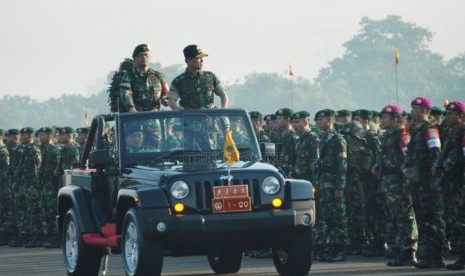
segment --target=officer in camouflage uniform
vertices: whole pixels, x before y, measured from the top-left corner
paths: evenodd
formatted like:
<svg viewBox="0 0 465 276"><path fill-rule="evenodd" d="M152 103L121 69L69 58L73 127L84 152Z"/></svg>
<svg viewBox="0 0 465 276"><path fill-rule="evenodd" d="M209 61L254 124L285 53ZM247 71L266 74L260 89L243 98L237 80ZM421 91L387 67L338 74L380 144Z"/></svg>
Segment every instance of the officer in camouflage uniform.
<svg viewBox="0 0 465 276"><path fill-rule="evenodd" d="M168 151L170 150L182 148L182 142L181 138L177 134L180 130L180 125L175 125L173 119L171 119L166 121L166 140L165 140L163 145L162 146L162 151Z"/></svg>
<svg viewBox="0 0 465 276"><path fill-rule="evenodd" d="M14 174L19 165L22 156L23 148L20 144L20 129L10 129L5 132L5 134L7 137L7 141L6 145L8 149L10 158L9 176L10 180L9 195L10 204L6 204L4 205L12 206L9 210L5 212L5 224L11 227L13 234L10 240L10 246L13 246L17 244L17 246L23 246L27 236L23 235L18 236L17 222L18 214L17 212L18 208L17 204L19 203L19 177Z"/></svg>
<svg viewBox="0 0 465 276"><path fill-rule="evenodd" d="M385 190L381 188L380 184L378 179L372 175L371 168L374 164L375 159L379 154L381 150L381 140L379 134L373 131L371 127L372 112L365 109L361 109L354 111L353 116L354 120L360 122L364 130L363 138L367 141L367 145L370 150L373 157L369 170L363 171L362 178L365 183L366 209L366 236L368 240L368 244L365 245L362 251L362 255L366 257L371 257L384 256L386 249L385 245L387 237L386 228L386 208L385 204L386 200L385 195Z"/></svg>
<svg viewBox="0 0 465 276"><path fill-rule="evenodd" d="M149 46L146 44L140 44L133 50L134 68L126 73L123 77L119 85L121 106L124 106L124 110L120 110L120 112L127 112L148 111L157 110L160 108L160 104L167 106L166 95L169 90L165 77L162 73L156 71L150 68L151 55Z"/></svg>
<svg viewBox="0 0 465 276"><path fill-rule="evenodd" d="M296 132L299 136L295 144L295 151L296 155L294 167L295 171L293 177L306 180L315 183L315 174L314 174L316 162L319 157L319 137L310 129L309 122L309 113L305 111L300 111L293 114L291 118L293 127Z"/></svg>
<svg viewBox="0 0 465 276"><path fill-rule="evenodd" d="M321 209L319 222L315 228L315 235L314 239L316 248L324 251L324 247L329 247L329 255L319 257L319 261L342 262L346 261L347 247L349 243L346 210L344 195L344 191L346 183L347 157L347 145L345 139L338 133L334 130L335 112L329 109L317 111L315 116L316 126L321 129L322 133L320 137L320 157L317 162L317 168L318 172L316 185L317 195L319 194L318 207Z"/></svg>
<svg viewBox="0 0 465 276"><path fill-rule="evenodd" d="M451 228L456 248L459 254L459 258L455 263L447 265L447 269L454 270L465 270L465 103L457 101L447 104L446 123L447 127L451 129L451 133L449 134L444 146L444 150L432 170L437 172L437 177L434 182L434 186L439 185L446 198L446 211L451 223Z"/></svg>
<svg viewBox="0 0 465 276"><path fill-rule="evenodd" d="M335 116L336 120L334 124L334 129L339 132L343 127L343 126L351 121L352 121L352 113L351 111L346 109L343 109L335 112Z"/></svg>
<svg viewBox="0 0 465 276"><path fill-rule="evenodd" d="M256 111L252 111L248 113L251 119L252 125L253 127L259 143L264 142L271 142L270 138L262 128L262 115L260 112Z"/></svg>
<svg viewBox="0 0 465 276"><path fill-rule="evenodd" d="M72 169L72 163L79 163L80 156L79 155L79 150L78 146L75 146L74 135L74 129L70 127L64 127L59 130L59 140L62 146L60 154L60 159L56 168L54 174L60 180L59 187L63 186L62 185L62 178L64 171L68 169Z"/></svg>
<svg viewBox="0 0 465 276"><path fill-rule="evenodd" d="M425 258L416 264L416 268L438 268L445 267L444 255L446 252L446 244L444 214L444 200L443 196L438 189L431 186L433 177L432 168L440 154L441 150L441 144L438 129L434 124L428 121L430 111L433 106L432 102L428 98L422 97L417 97L411 102L412 110L412 117L415 122L410 131L411 140L408 146L408 158L406 164L407 170L407 175L413 175L419 177L406 177L413 189L413 202L418 222L420 225L419 229L425 233L420 236L425 239L426 249L427 254ZM415 171L415 173L408 173L408 172Z"/></svg>
<svg viewBox="0 0 465 276"><path fill-rule="evenodd" d="M16 173L19 177L19 202L17 205L19 209L17 223L19 232L26 235L29 239L25 242L24 247L29 248L38 247L42 247L43 228L40 220L41 214L41 206L40 201L41 193L41 189L39 181L39 168L41 161L41 154L40 149L33 144L35 130L30 127L26 127L20 130L21 136L21 142L24 150Z"/></svg>
<svg viewBox="0 0 465 276"><path fill-rule="evenodd" d="M55 248L59 246L58 229L57 231L55 221L56 215L57 197L59 186L58 178L54 175L54 171L58 165L60 157L60 150L57 146L53 145L53 138L55 131L53 128L47 127L43 127L39 129L39 138L41 145L41 163L39 173L39 178L42 189L41 193L42 205L42 210L41 219L44 231L44 241L43 246L46 248Z"/></svg>
<svg viewBox="0 0 465 276"><path fill-rule="evenodd" d="M284 173L286 177L291 177L294 172L295 156L295 143L298 138L298 136L292 127L291 119L290 119L294 112L288 108L282 108L276 111L277 121L277 125L281 132L281 136L279 141L276 146L276 150L277 156L276 166L281 169Z"/></svg>
<svg viewBox="0 0 465 276"><path fill-rule="evenodd" d="M11 226L9 226L7 222L8 212L11 212L10 208L12 207L11 201L9 200L10 196L9 175L9 169L10 161L9 154L8 150L6 146L3 142L3 138L5 133L4 129L0 129L0 246L6 245L8 240L11 238L12 232Z"/></svg>
<svg viewBox="0 0 465 276"><path fill-rule="evenodd" d="M281 134L278 127L276 123L277 117L275 114L269 114L271 115L267 115L264 117L265 125L265 131L270 139L272 143L278 143L280 138Z"/></svg>
<svg viewBox="0 0 465 276"><path fill-rule="evenodd" d="M187 109L200 109L204 108L208 109L214 107L214 95L220 96L221 102L221 108L228 108L228 96L225 89L218 78L211 72L201 70L203 66L203 57L208 56L208 55L195 45L188 45L183 51L187 68L185 72L178 76L173 80L167 97L169 106L173 109L178 109L182 108Z"/></svg>
<svg viewBox="0 0 465 276"><path fill-rule="evenodd" d="M78 161L81 161L82 154L84 150L85 146L85 144L88 138L89 128L87 127L76 128L77 140L78 145L79 143L79 154L80 160Z"/></svg>
<svg viewBox="0 0 465 276"><path fill-rule="evenodd" d="M406 181L402 173L401 168L405 161L408 144L410 140L409 134L406 128L403 124L404 120L402 116L403 110L399 107L395 105L388 105L381 111L381 127L386 131L382 146L381 152L372 171L374 175L379 175L381 179L381 185L386 191L386 201L388 212L389 231L394 232L394 237L392 241L389 245L397 249L397 255L395 259L386 264L390 266L410 266L416 263L415 253L417 250L418 232L416 223L415 214L412 204L412 197L411 193L412 189Z"/></svg>

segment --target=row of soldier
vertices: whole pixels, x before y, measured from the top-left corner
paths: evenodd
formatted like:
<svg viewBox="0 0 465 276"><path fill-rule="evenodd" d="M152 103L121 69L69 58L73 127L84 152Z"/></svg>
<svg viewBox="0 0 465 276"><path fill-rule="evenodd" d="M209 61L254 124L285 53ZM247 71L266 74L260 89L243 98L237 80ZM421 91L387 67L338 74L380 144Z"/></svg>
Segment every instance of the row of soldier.
<svg viewBox="0 0 465 276"><path fill-rule="evenodd" d="M275 143L278 156L273 162L288 177L309 180L313 183L316 193L317 221L314 235L315 259L320 261L335 262L345 261L348 254L360 254L367 257L384 256L391 259L386 265L393 266L415 266L419 268L437 268L446 267L444 258L449 252L451 246L460 257L455 263L446 266L450 270L464 269L465 261L465 161L465 104L461 102L448 103L445 111L439 112L428 98L418 97L411 102L412 111L408 114L397 105L388 105L379 113L361 109L351 112L347 110L335 111L328 109L318 111L314 118L316 125L312 126L309 119L310 115L307 111L294 112L288 108L279 109L276 113L262 117L260 112L249 112L259 141ZM424 250L418 254L420 261L417 260L418 241L424 245ZM266 122L262 130L262 118Z"/></svg>
<svg viewBox="0 0 465 276"><path fill-rule="evenodd" d="M60 243L55 221L57 193L62 184L61 180L64 170L71 168L74 163L78 163L87 138L88 128L79 128L75 131L70 127L55 128L49 127L42 127L36 131L30 127L19 129L0 130L0 168L1 172L0 183L0 245L9 245L13 247L25 247L30 248L37 247L56 248Z"/></svg>

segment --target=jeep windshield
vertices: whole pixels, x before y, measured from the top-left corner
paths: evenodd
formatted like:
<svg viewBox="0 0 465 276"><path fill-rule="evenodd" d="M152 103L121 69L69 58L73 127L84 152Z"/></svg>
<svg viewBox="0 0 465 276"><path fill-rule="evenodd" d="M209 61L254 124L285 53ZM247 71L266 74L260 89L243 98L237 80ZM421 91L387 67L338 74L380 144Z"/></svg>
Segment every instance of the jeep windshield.
<svg viewBox="0 0 465 276"><path fill-rule="evenodd" d="M240 161L232 166L243 166L258 161L260 157L257 141L246 112L242 110L217 109L217 110L174 111L152 112L142 112L134 116L121 115L117 123L120 133L119 150L123 166L140 165L156 167L171 164L182 167L180 169L197 168L203 165L212 169L225 167L223 147L226 130L232 130L232 138L240 154Z"/></svg>

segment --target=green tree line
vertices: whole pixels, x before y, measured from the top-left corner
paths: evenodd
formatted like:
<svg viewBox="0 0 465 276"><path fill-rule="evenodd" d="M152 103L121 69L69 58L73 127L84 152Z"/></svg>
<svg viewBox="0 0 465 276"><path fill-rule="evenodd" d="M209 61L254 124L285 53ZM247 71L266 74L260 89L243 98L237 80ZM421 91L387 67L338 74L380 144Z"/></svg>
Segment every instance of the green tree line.
<svg viewBox="0 0 465 276"><path fill-rule="evenodd" d="M313 114L317 111L324 108L343 109L353 109L364 108L378 110L387 104L396 103L398 97L400 105L408 110L410 101L417 96L428 96L439 107L444 99L465 101L465 52L447 61L439 54L432 52L429 46L433 39L433 34L427 29L402 20L400 16L389 16L384 19L374 20L364 17L360 22L360 29L350 40L343 44L345 51L343 56L330 61L327 67L321 69L315 79L300 78L291 79L284 73L256 73L245 76L244 81L227 85L230 102L230 107L240 107L250 111L257 110L265 114L273 113L281 107L290 107L297 111L306 110ZM57 99L53 98L43 102L36 101L26 96L5 96L0 99L0 128L19 128L25 126L39 127L44 126L60 126L69 125L75 127L83 126L85 111L91 117L97 114L109 112L108 97L107 91L101 91L93 96L71 95L64 95ZM169 83L186 69L184 65L176 64L162 68ZM396 67L394 59L395 48L400 52L400 62L397 66L397 94L396 91ZM114 72L109 72L107 79L108 84ZM152 67L160 70L161 65L157 63Z"/></svg>

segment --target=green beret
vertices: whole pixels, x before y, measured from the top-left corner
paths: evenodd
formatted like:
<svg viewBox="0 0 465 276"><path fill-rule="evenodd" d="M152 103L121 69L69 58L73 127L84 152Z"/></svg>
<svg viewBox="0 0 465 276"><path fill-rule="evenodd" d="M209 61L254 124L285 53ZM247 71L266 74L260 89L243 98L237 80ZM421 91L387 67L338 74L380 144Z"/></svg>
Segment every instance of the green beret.
<svg viewBox="0 0 465 276"><path fill-rule="evenodd" d="M374 110L371 111L371 116L372 118L376 117L380 117L379 112Z"/></svg>
<svg viewBox="0 0 465 276"><path fill-rule="evenodd" d="M444 114L444 111L440 108L436 106L432 106L434 107L431 110L430 115L435 116L440 116Z"/></svg>
<svg viewBox="0 0 465 276"><path fill-rule="evenodd" d="M292 113L294 113L292 109L288 108L282 108L278 110L275 114L277 116L283 116L289 118L294 114Z"/></svg>
<svg viewBox="0 0 465 276"><path fill-rule="evenodd" d="M21 129L20 132L22 134L34 134L35 132L33 128L31 127L25 127Z"/></svg>
<svg viewBox="0 0 465 276"><path fill-rule="evenodd" d="M10 129L6 131L5 134L5 135L9 136L7 135L18 135L20 134L20 130L18 129Z"/></svg>
<svg viewBox="0 0 465 276"><path fill-rule="evenodd" d="M251 119L260 119L262 118L262 114L260 112L256 111L251 111L250 113L249 111L249 115Z"/></svg>
<svg viewBox="0 0 465 276"><path fill-rule="evenodd" d="M267 115L264 117L264 121L268 122L269 121L276 120L277 118L278 117L274 114L270 114L268 115Z"/></svg>
<svg viewBox="0 0 465 276"><path fill-rule="evenodd" d="M311 115L306 111L300 111L295 113L291 116L292 121L294 119L307 118Z"/></svg>
<svg viewBox="0 0 465 276"><path fill-rule="evenodd" d="M372 112L368 110L364 109L361 109L354 111L353 116L359 116L364 119L370 119L372 115Z"/></svg>
<svg viewBox="0 0 465 276"><path fill-rule="evenodd" d="M150 47L146 44L141 44L137 46L136 46L133 52L132 57L135 58L139 53L144 52L150 52Z"/></svg>
<svg viewBox="0 0 465 276"><path fill-rule="evenodd" d="M80 127L82 128L77 128L76 131L76 133L80 133L87 134L89 133L89 128L87 127Z"/></svg>
<svg viewBox="0 0 465 276"><path fill-rule="evenodd" d="M0 136L3 136L5 134L5 130L4 129L0 129Z"/></svg>
<svg viewBox="0 0 465 276"><path fill-rule="evenodd" d="M318 118L322 117L326 117L335 116L335 111L331 109L325 109L318 111L315 115L315 121Z"/></svg>
<svg viewBox="0 0 465 276"><path fill-rule="evenodd" d="M41 127L41 128L37 130L40 135L40 133L55 134L55 129L54 129L50 127Z"/></svg>
<svg viewBox="0 0 465 276"><path fill-rule="evenodd" d="M346 109L344 109L337 111L335 114L336 117L342 117L351 116L352 114L352 112L351 111Z"/></svg>
<svg viewBox="0 0 465 276"><path fill-rule="evenodd" d="M67 127L60 128L60 129L59 133L62 134L74 134L75 132L73 128L67 126Z"/></svg>

